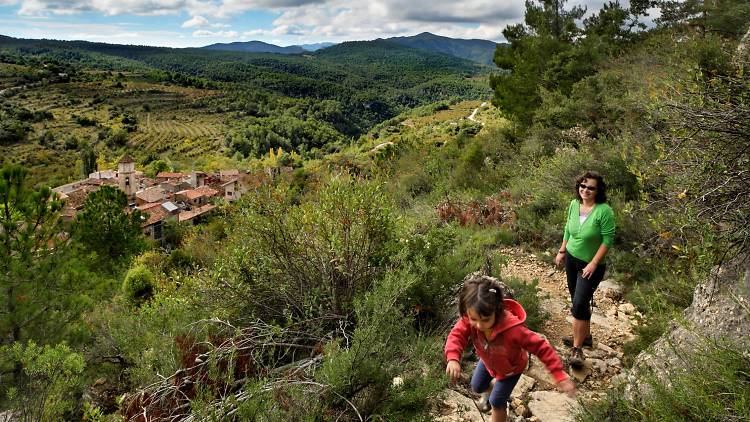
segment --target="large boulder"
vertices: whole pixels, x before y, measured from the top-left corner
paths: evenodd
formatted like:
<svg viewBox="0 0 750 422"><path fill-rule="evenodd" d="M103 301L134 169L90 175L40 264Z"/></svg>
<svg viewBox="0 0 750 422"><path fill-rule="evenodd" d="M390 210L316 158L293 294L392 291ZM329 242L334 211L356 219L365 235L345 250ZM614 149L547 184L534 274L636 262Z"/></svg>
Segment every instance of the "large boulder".
<svg viewBox="0 0 750 422"><path fill-rule="evenodd" d="M634 399L648 391L648 383L642 382L645 374L654 374L659 382L667 387L671 386L670 379L685 369L685 357L705 350L711 344L720 344L746 351L750 345L750 256L743 254L724 264L713 269L706 281L696 286L691 306L685 309L682 320L672 322L669 330L646 350L638 355L636 363L628 374L626 388L626 397Z"/></svg>

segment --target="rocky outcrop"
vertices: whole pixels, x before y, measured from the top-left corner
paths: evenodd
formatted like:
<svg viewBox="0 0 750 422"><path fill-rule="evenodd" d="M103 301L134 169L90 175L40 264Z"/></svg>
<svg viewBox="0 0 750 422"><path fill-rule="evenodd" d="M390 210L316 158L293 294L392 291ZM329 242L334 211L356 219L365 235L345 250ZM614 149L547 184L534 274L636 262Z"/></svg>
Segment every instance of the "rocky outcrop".
<svg viewBox="0 0 750 422"><path fill-rule="evenodd" d="M659 382L666 386L671 386L670 379L687 368L686 361L691 354L700 353L712 344L720 344L745 350L750 346L750 255L741 255L712 271L708 279L695 288L691 306L684 310L682 321L673 321L669 331L638 356L634 366L627 376L626 395L629 399L634 399L648 391L648 383L642 382L645 374L654 374Z"/></svg>

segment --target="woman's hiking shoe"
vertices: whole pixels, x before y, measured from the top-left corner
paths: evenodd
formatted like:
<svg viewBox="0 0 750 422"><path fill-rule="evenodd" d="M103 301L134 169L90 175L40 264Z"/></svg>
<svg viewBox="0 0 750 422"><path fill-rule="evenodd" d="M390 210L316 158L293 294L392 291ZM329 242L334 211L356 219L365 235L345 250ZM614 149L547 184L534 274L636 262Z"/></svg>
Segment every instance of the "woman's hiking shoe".
<svg viewBox="0 0 750 422"><path fill-rule="evenodd" d="M593 347L593 339L591 334L590 334L584 339L583 343L583 347ZM562 338L562 340L563 344L569 347L573 347L573 337L571 336L566 336Z"/></svg>
<svg viewBox="0 0 750 422"><path fill-rule="evenodd" d="M574 347L571 350L569 361L570 366L575 368L579 368L583 367L585 362L585 358L582 349Z"/></svg>

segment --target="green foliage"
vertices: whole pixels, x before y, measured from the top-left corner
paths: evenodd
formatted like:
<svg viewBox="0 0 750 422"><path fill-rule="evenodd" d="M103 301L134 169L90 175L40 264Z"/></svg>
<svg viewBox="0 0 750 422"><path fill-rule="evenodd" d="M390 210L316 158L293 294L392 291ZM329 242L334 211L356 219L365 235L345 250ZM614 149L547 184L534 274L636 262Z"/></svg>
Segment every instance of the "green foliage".
<svg viewBox="0 0 750 422"><path fill-rule="evenodd" d="M27 334L25 330L37 323L39 318L49 306L46 295L39 295L39 290L45 290L55 284L56 271L52 271L67 249L64 242L58 241L58 235L62 229L58 213L63 206L49 188L44 188L34 191L27 189L26 169L16 166L3 166L0 170L0 222L2 226L0 233L0 254L4 257L0 262L0 291L2 295L0 318L0 334L11 342L19 341Z"/></svg>
<svg viewBox="0 0 750 422"><path fill-rule="evenodd" d="M741 0L726 0L719 3L694 0L676 1L671 0L660 2L660 16L656 21L659 25L667 27L697 27L701 33L717 33L724 37L740 38L745 32L750 21L750 5Z"/></svg>
<svg viewBox="0 0 750 422"><path fill-rule="evenodd" d="M150 300L135 308L121 297L116 297L108 301L104 301L93 311L87 315L86 322L91 331L90 353L94 356L100 357L111 364L100 366L101 373L111 373L116 377L122 377L126 388L135 388L158 381L165 374L172 374L180 367L179 350L175 342L176 337L188 335L188 324L207 316L203 302L193 306L188 298L158 293ZM195 291L190 294L195 297Z"/></svg>
<svg viewBox="0 0 750 422"><path fill-rule="evenodd" d="M527 314L526 321L526 326L533 331L541 331L542 327L549 317L549 313L542 307L542 300L546 299L544 295L540 295L541 289L538 288L539 281L536 279L529 283L517 278L512 278L502 280L514 291L514 299L522 305Z"/></svg>
<svg viewBox="0 0 750 422"><path fill-rule="evenodd" d="M434 344L430 346L416 336L408 320L400 310L402 301L417 279L406 272L390 274L374 285L372 290L361 297L356 304L357 325L348 347L339 342L329 344L323 364L316 374L316 378L332 390L324 396L329 403L338 403L338 407L352 416L355 407L361 415L370 415L379 420L405 420L419 415L426 410L428 399L439 391L443 383L434 371L426 377L421 366L427 361L431 361L436 352ZM403 385L393 385L394 376L401 376ZM341 398L348 398L344 403Z"/></svg>
<svg viewBox="0 0 750 422"><path fill-rule="evenodd" d="M81 378L85 365L83 356L74 352L65 344L38 346L33 340L25 344L17 342L10 346L1 346L0 353L4 359L22 369L22 378L6 391L6 397L1 398L5 408L12 409L20 421L62 420L74 411L76 404L76 397L81 386Z"/></svg>
<svg viewBox="0 0 750 422"><path fill-rule="evenodd" d="M634 39L631 30L641 26L638 21L639 15L646 14L636 1L627 11L617 3L609 3L599 11L598 15L593 15L584 20L584 28L580 28L577 23L585 13L585 8L578 6L565 10L565 1L553 0L526 1L525 25L519 24L506 27L503 34L510 43L509 48L498 48L495 57L496 66L507 71L491 76L490 84L494 91L493 102L524 125L531 123L535 113L542 103L542 97L545 91L567 97L574 91L573 86L579 81L597 71L596 66L604 59L620 51L621 46Z"/></svg>
<svg viewBox="0 0 750 422"><path fill-rule="evenodd" d="M128 140L128 131L124 129L119 129L112 131L109 135L107 139L107 144L112 148L117 148L122 147L126 145Z"/></svg>
<svg viewBox="0 0 750 422"><path fill-rule="evenodd" d="M82 177L88 177L88 175L96 171L97 171L97 167L96 156L92 148L86 143L81 150L82 172Z"/></svg>
<svg viewBox="0 0 750 422"><path fill-rule="evenodd" d="M138 305L149 299L154 295L155 285L155 278L153 273L144 265L138 265L129 269L122 284L122 292L125 298L133 304Z"/></svg>
<svg viewBox="0 0 750 422"><path fill-rule="evenodd" d="M219 277L227 277L240 283L239 287L247 292L245 316L261 312L267 319L279 321L332 314L340 316L350 315L352 311L352 300L360 292L365 291L389 261L395 242L395 218L380 186L372 182L357 180L348 176L341 176L330 181L318 193L311 193L299 206L292 203L283 190L263 189L258 194L243 197L237 219L229 237L227 253L221 260Z"/></svg>
<svg viewBox="0 0 750 422"><path fill-rule="evenodd" d="M169 171L173 168L165 161L160 159L156 159L158 160L151 161L148 165L145 171L145 175L148 177L155 178L156 175L162 172Z"/></svg>
<svg viewBox="0 0 750 422"><path fill-rule="evenodd" d="M647 421L714 421L747 420L750 416L750 359L745 350L705 339L705 344L700 344L698 350L687 352L682 358L683 366L669 374L669 386L652 374L643 375L641 382L650 392L636 395L633 401L626 400L621 387L610 391L606 399L581 406L576 421L622 420Z"/></svg>
<svg viewBox="0 0 750 422"><path fill-rule="evenodd" d="M342 135L333 128L317 120L301 120L293 116L282 115L262 118L251 117L240 123L236 129L227 136L226 143L230 149L230 155L239 152L245 157L255 157L265 154L271 149L281 148L287 151L304 151L343 141Z"/></svg>
<svg viewBox="0 0 750 422"><path fill-rule="evenodd" d="M109 259L119 259L126 258L144 249L145 245L145 238L141 230L142 214L136 210L127 214L125 210L128 204L126 195L120 189L106 185L88 195L84 204L84 210L77 215L75 224L73 229L75 238L87 249Z"/></svg>

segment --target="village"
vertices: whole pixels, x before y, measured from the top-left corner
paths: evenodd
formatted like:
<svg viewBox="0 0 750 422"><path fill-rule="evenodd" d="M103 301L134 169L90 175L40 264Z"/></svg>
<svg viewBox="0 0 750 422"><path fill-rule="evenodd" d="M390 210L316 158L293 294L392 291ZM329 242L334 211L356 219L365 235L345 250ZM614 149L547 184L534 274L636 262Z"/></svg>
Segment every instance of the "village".
<svg viewBox="0 0 750 422"><path fill-rule="evenodd" d="M166 222L171 221L182 223L197 224L216 209L219 202L231 203L238 200L244 195L256 189L264 183L278 175L290 173L292 169L288 167L269 169L253 173L243 172L236 169L222 170L216 173L207 173L202 171L180 172L160 172L153 178L146 177L143 172L135 170L135 161L127 153L119 160L117 170L110 169L93 172L85 179L59 186L53 189L64 202L62 217L65 221L72 221L83 208L88 195L105 185L117 187L127 195L129 207L128 211L137 209L145 215L141 226L144 234L158 243L163 241L163 227Z"/></svg>

